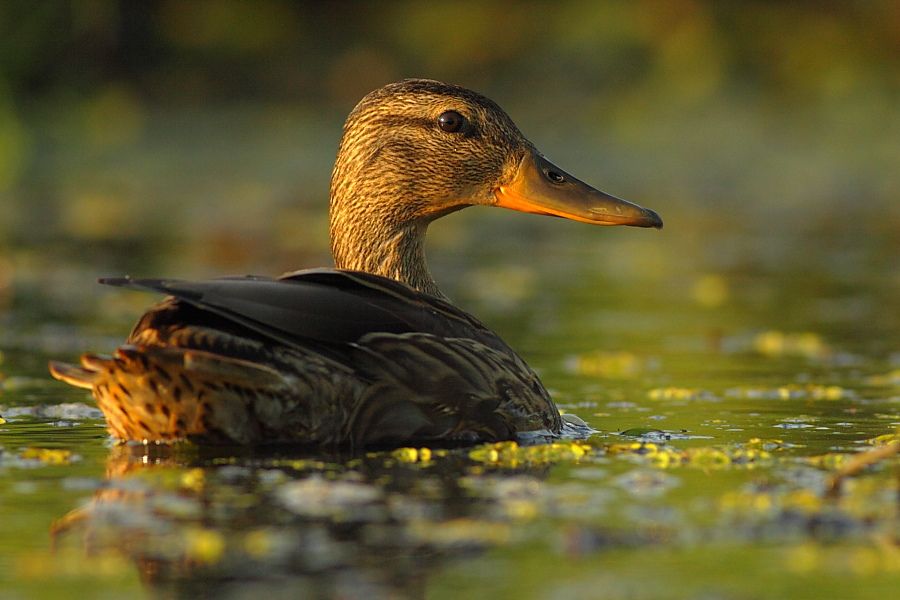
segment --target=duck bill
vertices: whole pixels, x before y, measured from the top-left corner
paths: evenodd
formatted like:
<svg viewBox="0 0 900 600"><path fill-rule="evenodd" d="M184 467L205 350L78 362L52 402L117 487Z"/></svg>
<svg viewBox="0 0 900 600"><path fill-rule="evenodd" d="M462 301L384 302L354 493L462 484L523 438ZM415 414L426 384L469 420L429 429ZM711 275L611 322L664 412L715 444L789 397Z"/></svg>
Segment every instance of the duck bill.
<svg viewBox="0 0 900 600"><path fill-rule="evenodd" d="M662 228L664 222L656 212L598 190L567 173L536 152L529 152L522 160L512 181L495 189L496 206L529 213L560 217L596 225L623 225Z"/></svg>

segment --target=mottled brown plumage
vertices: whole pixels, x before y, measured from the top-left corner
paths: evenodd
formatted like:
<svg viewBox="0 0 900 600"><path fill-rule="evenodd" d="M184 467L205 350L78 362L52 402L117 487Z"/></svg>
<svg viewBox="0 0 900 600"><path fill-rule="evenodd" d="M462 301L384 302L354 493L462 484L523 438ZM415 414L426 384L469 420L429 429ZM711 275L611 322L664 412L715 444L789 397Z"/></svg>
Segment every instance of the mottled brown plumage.
<svg viewBox="0 0 900 600"><path fill-rule="evenodd" d="M493 204L493 189L512 177L518 163L531 146L507 115L492 101L468 90L431 81L414 80L387 86L371 93L358 104L348 117L333 173L330 212L331 245L336 267L374 273L410 284L419 290L439 297L441 293L426 267L423 245L426 228L434 219L473 204ZM435 135L434 122L446 110L457 110L471 125L470 130L454 135ZM373 239L383 240L374 245Z"/></svg>
<svg viewBox="0 0 900 600"><path fill-rule="evenodd" d="M283 442L351 446L510 439L525 432L560 433L564 421L535 373L493 332L446 301L426 268L423 245L426 228L436 218L471 205L493 205L601 224L662 226L656 214L593 189L544 160L497 104L469 90L428 80L404 80L372 92L359 103L347 120L332 178L330 210L332 249L337 269L304 270L278 279L250 277L198 282L116 279L104 283L166 293L170 297L146 313L113 357L83 355L80 366L52 362L51 373L60 380L92 390L114 436L123 440L177 440L249 444Z"/></svg>

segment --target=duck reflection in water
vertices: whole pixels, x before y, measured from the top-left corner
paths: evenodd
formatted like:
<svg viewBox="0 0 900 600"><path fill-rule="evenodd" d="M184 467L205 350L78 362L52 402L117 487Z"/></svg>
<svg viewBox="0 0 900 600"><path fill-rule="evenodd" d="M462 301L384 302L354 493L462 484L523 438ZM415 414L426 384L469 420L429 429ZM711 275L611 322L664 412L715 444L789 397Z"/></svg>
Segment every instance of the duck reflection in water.
<svg viewBox="0 0 900 600"><path fill-rule="evenodd" d="M57 548L80 543L89 555L116 554L135 563L146 586L165 595L211 597L258 597L258 593L297 593L298 597L343 597L347 598L424 597L430 574L448 559L513 541L522 503L535 502L549 465L545 462L485 474L484 464L465 450L400 449L357 456L323 454L289 455L270 453L214 454L197 447L120 445L110 449L106 482L83 507L68 513L53 526Z"/></svg>

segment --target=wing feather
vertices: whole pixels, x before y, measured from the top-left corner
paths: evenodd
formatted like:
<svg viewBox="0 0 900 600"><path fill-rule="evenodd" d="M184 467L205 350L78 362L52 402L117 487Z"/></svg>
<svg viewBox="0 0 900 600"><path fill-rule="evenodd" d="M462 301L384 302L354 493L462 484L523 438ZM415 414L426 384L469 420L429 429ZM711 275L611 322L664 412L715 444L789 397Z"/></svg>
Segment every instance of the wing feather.
<svg viewBox="0 0 900 600"><path fill-rule="evenodd" d="M474 318L444 301L419 292L399 282L365 273L328 269L315 269L293 273L278 279L254 276L236 277L199 281L164 279L109 278L100 280L104 284L167 294L202 311L208 312L291 346L305 346L309 340L331 344L351 344L371 333L426 333L441 337L471 338L497 350L510 351L502 340Z"/></svg>

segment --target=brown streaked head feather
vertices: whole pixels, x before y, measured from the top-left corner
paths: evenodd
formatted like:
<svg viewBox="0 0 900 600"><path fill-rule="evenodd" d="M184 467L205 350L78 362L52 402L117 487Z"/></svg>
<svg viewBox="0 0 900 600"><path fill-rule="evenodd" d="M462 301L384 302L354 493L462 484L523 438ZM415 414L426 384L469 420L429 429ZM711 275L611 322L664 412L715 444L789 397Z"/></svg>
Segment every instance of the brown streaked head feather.
<svg viewBox="0 0 900 600"><path fill-rule="evenodd" d="M516 167L531 146L505 112L493 101L467 89L430 80L408 79L382 87L363 98L348 116L332 177L330 214L332 249L337 267L365 271L405 282L417 289L436 296L442 296L426 268L422 243L427 226L434 219L470 205L495 203L494 190L513 177ZM447 111L456 111L466 120L460 132L447 133L438 126L438 117Z"/></svg>

